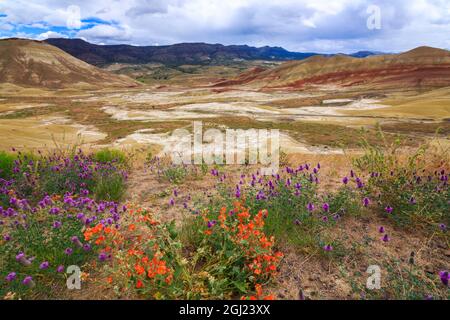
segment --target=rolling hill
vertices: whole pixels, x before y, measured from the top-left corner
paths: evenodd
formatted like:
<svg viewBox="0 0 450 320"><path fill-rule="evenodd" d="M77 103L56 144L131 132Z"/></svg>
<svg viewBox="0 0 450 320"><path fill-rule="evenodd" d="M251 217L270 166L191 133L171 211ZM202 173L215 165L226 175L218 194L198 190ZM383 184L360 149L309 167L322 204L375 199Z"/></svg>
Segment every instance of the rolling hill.
<svg viewBox="0 0 450 320"><path fill-rule="evenodd" d="M78 59L55 47L43 42L30 40L18 39L6 39L0 41L0 83L8 83L20 86L27 87L61 88L74 86L87 87L105 87L112 86L124 87L137 86L136 82L128 77L115 75L88 64Z"/></svg>
<svg viewBox="0 0 450 320"><path fill-rule="evenodd" d="M384 55L370 56L363 59L343 55L327 56L315 56L299 61L292 61L284 63L277 67L266 71L257 70L252 74L246 73L232 80L220 82L216 86L240 84L252 84L267 88L300 88L315 85L333 84L343 86L365 86L377 88L406 87L410 88L443 87L450 85L450 51L428 47L419 47L405 53Z"/></svg>

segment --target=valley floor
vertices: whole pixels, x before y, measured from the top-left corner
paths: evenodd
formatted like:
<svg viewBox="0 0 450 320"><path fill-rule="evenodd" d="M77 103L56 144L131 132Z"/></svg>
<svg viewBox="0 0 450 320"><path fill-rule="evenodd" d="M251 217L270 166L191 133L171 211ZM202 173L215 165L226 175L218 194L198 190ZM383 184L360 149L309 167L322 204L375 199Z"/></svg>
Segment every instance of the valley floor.
<svg viewBox="0 0 450 320"><path fill-rule="evenodd" d="M16 88L2 85L0 96L0 149L38 150L79 146L85 150L94 151L105 147L125 150L134 165L128 176L126 200L146 208L164 223L174 222L188 246L182 257L190 260L196 239L183 231L184 223L192 220L194 209L211 206L219 193L217 177L197 168L194 172L177 177L178 171L147 164L147 158L154 158L167 144L171 132L178 128L192 129L192 121L202 121L204 128L232 129L281 129L281 145L287 166L294 168L308 163L311 167L322 164L317 198L322 201L323 194L340 190L342 179L354 166L352 159L363 154L360 143L363 137L372 146L391 146L400 136L406 149L428 142L445 150L441 177L449 174L448 153L450 126L450 88L419 92L398 92L356 91L332 88L317 88L306 91L264 91L244 86L224 88L145 87L138 89L94 91L66 90L55 92L44 90ZM280 299L448 299L449 289L440 283L439 272L449 269L450 254L448 234L439 230L435 220L422 221L401 226L376 208L363 209L358 198L357 209L350 214L344 211L324 219L322 224L312 222L319 239L298 220L288 222L289 233L297 242L278 239L275 247L285 254L278 267L278 275L263 289ZM60 291L60 297L72 299L142 298L132 291L120 292L106 281L109 275L94 262L83 276L85 285L82 290L74 292ZM232 189L241 182L247 185L255 167L226 167L219 170L228 176L226 186ZM378 265L381 271L381 289L367 289L368 267ZM381 201L371 197L372 202L382 206ZM129 227L133 224L125 219L124 226ZM345 201L356 200L346 194ZM170 172L171 176L162 176L161 172ZM324 249L331 242L334 248ZM191 203L185 206L187 197Z"/></svg>

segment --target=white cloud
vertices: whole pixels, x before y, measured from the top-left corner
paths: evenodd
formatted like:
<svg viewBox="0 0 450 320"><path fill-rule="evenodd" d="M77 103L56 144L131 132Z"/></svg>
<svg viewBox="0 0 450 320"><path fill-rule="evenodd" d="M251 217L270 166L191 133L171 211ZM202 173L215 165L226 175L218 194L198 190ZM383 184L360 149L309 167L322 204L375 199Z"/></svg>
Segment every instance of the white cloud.
<svg viewBox="0 0 450 320"><path fill-rule="evenodd" d="M131 33L128 27L119 27L108 25L97 25L92 28L83 30L82 30L77 33L77 37L81 37L86 39L90 39L96 41L96 42L108 40L112 40L120 42L121 41L131 41Z"/></svg>
<svg viewBox="0 0 450 320"><path fill-rule="evenodd" d="M78 0L9 0L0 2L0 12L7 14L6 22L16 25L28 25L39 23L49 26L66 27L68 19L74 18L68 6L75 5L80 8L80 19L74 19L75 22L89 18L96 18L110 22L110 25L98 24L89 29L81 30L75 34L95 43L134 43L144 45L150 45L154 43L167 44L181 42L206 42L215 43L283 46L291 50L320 51L331 52L340 51L347 52L363 49L386 51L398 51L405 50L421 45L431 45L441 47L448 47L450 30L450 1L446 0L279 0L189 0ZM366 26L367 8L371 4L380 6L381 10L382 26L381 30L368 30ZM83 23L81 29L87 24Z"/></svg>
<svg viewBox="0 0 450 320"><path fill-rule="evenodd" d="M56 32L51 31L47 31L47 32L39 34L36 38L38 40L43 40L51 38L67 38L67 36L63 34Z"/></svg>

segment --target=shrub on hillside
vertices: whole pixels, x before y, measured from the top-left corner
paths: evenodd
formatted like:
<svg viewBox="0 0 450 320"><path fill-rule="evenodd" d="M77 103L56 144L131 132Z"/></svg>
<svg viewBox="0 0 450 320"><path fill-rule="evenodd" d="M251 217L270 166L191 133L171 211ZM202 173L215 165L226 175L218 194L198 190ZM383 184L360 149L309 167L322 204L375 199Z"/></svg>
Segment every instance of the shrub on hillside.
<svg viewBox="0 0 450 320"><path fill-rule="evenodd" d="M1 221L0 226L1 241L0 250L0 296L3 297L9 293L15 294L14 298L27 298L44 294L47 298L55 286L64 289L65 285L65 273L70 265L74 265L83 269L94 257L96 243L88 244L83 238L83 230L91 225L100 223L111 228L117 228L120 217L125 209L112 202L96 202L86 196L73 196L68 194L63 197L55 196L46 196L34 207L25 199L17 198L15 194L10 194L10 208L0 208Z"/></svg>

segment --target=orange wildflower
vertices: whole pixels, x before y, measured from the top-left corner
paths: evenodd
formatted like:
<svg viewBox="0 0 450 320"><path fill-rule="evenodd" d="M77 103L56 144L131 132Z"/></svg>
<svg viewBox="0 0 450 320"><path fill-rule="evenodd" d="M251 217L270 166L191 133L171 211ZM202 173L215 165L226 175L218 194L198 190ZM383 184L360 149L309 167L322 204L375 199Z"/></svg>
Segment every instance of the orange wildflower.
<svg viewBox="0 0 450 320"><path fill-rule="evenodd" d="M140 275L144 273L145 271L145 270L141 265L137 264L135 265L135 269L138 275Z"/></svg>

